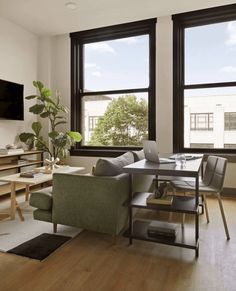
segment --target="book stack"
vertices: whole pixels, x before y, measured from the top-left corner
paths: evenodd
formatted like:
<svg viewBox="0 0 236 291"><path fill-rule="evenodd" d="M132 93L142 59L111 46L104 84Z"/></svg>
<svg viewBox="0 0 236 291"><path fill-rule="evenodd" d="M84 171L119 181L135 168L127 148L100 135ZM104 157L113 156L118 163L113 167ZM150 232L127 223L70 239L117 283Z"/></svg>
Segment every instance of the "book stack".
<svg viewBox="0 0 236 291"><path fill-rule="evenodd" d="M154 221L152 221L149 225L147 231L148 236L151 237L158 238L175 239L177 232L178 225L176 224L164 222Z"/></svg>
<svg viewBox="0 0 236 291"><path fill-rule="evenodd" d="M20 154L24 153L24 150L21 148L12 148L8 149L4 148L0 148L0 155L7 155L16 154Z"/></svg>
<svg viewBox="0 0 236 291"><path fill-rule="evenodd" d="M147 197L146 202L149 205L157 204L164 205L172 205L173 200L173 196L171 195L163 195L162 197L158 198L155 197L155 194L151 194Z"/></svg>

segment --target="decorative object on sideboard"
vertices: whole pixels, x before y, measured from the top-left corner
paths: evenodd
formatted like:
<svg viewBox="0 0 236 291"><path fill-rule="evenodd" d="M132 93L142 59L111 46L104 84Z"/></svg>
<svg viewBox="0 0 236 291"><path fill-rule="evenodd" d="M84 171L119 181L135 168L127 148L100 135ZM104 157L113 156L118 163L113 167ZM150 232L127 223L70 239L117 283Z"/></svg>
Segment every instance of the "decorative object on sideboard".
<svg viewBox="0 0 236 291"><path fill-rule="evenodd" d="M44 160L45 168L45 173L52 173L52 172L54 168L58 168L60 167L56 164L59 163L60 159L58 158L54 159L52 156L51 160L47 159Z"/></svg>
<svg viewBox="0 0 236 291"><path fill-rule="evenodd" d="M56 93L55 99L52 95L51 91L47 88L39 81L34 81L33 84L37 90L39 94L31 95L26 97L27 100L36 99L37 103L29 108L29 112L38 115L42 118L48 118L50 125L50 131L48 135L50 141L50 145L45 141L41 134L42 124L38 121L32 123L32 128L33 132L24 132L19 135L20 140L25 143L35 147L48 153L50 157L55 159L59 157L61 158L65 157L68 153L68 149L77 142L80 142L82 138L81 133L72 131L62 132L57 130L58 125L67 124L67 119L65 115L68 114L68 109L64 106L60 104L60 95L58 91Z"/></svg>

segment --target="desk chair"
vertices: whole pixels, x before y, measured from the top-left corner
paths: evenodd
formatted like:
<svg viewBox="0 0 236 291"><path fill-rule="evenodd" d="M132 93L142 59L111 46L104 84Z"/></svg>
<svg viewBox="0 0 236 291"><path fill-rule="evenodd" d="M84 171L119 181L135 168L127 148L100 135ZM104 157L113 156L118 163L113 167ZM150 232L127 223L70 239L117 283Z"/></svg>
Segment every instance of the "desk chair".
<svg viewBox="0 0 236 291"><path fill-rule="evenodd" d="M203 178L199 183L199 192L202 196L205 207L207 222L209 224L209 215L206 197L207 194L215 194L218 200L221 213L225 231L228 241L230 238L226 220L222 202L220 194L222 190L226 171L227 159L221 157L213 156L208 156L205 170ZM170 181L176 191L185 192L195 192L195 181L191 180L183 181L185 180Z"/></svg>

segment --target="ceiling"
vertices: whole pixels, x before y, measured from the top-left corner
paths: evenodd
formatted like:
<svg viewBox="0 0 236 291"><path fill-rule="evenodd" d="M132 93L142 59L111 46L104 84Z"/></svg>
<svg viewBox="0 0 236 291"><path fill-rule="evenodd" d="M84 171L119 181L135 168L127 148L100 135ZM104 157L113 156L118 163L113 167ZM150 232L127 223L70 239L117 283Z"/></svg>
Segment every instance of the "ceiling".
<svg viewBox="0 0 236 291"><path fill-rule="evenodd" d="M0 16L13 22L38 35L55 35L67 33L80 30L120 23L144 19L154 17L166 16L177 13L217 6L235 3L235 1L223 0L181 0L177 1L171 0L67 0L0 0ZM77 2L77 10L70 10L65 7L65 2Z"/></svg>

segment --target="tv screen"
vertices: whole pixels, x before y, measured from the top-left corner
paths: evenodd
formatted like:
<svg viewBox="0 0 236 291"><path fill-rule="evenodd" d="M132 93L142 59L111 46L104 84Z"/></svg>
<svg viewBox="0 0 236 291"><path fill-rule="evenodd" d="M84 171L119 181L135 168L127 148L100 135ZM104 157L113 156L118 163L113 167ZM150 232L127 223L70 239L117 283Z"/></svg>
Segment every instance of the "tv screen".
<svg viewBox="0 0 236 291"><path fill-rule="evenodd" d="M24 120L24 103L23 96L24 86L20 84L15 83L3 80L0 80L0 119L20 120Z"/></svg>

